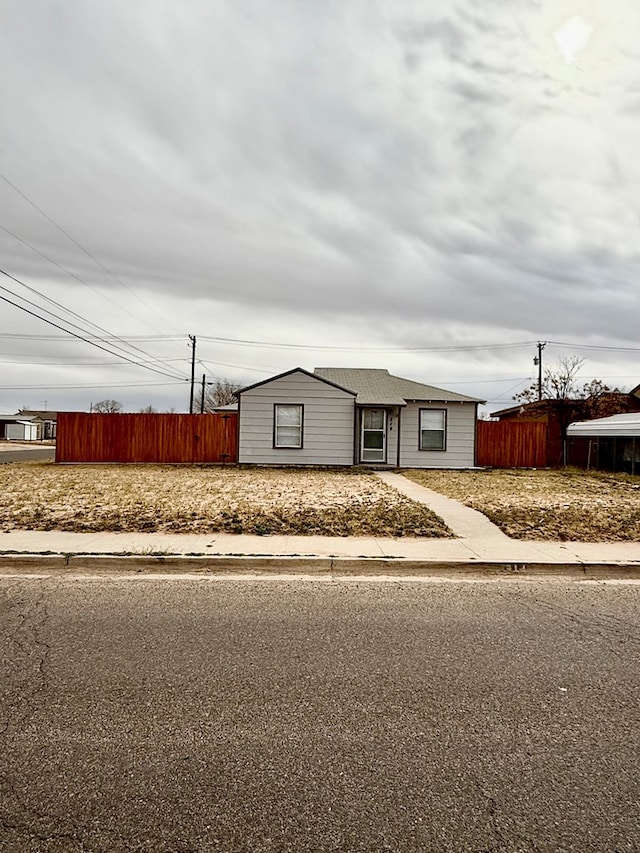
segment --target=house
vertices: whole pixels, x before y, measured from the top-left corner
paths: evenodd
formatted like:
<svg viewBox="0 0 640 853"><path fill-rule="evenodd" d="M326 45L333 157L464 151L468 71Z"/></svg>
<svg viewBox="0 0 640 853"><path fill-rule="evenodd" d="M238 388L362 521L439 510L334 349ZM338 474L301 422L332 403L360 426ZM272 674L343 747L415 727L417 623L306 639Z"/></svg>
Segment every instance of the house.
<svg viewBox="0 0 640 853"><path fill-rule="evenodd" d="M19 414L0 414L0 438L10 441L32 441L37 440L37 426L30 417L24 417Z"/></svg>
<svg viewBox="0 0 640 853"><path fill-rule="evenodd" d="M35 410L21 409L18 414L22 417L26 417L32 420L37 426L37 440L53 440L56 438L57 418L57 412L42 410Z"/></svg>
<svg viewBox="0 0 640 853"><path fill-rule="evenodd" d="M587 468L593 467L615 471L625 471L632 474L640 473L640 411L613 415L608 417L573 423L568 427L567 433L573 447L581 442L587 442Z"/></svg>
<svg viewBox="0 0 640 853"><path fill-rule="evenodd" d="M339 368L318 368L312 373L299 367L237 391L239 406L239 439L238 460L239 464L286 465L341 465L367 464L377 466L432 468L467 468L475 465L475 430L478 404L481 400L395 376L383 369Z"/></svg>
<svg viewBox="0 0 640 853"><path fill-rule="evenodd" d="M554 467L568 463L580 466L587 465L586 456L580 454L580 444L572 449L567 443L569 425L575 422L622 413L640 412L640 384L629 392L609 391L591 398L550 399L519 404L508 408L491 413L491 417L503 421L522 423L538 422L546 425L547 433L547 466Z"/></svg>

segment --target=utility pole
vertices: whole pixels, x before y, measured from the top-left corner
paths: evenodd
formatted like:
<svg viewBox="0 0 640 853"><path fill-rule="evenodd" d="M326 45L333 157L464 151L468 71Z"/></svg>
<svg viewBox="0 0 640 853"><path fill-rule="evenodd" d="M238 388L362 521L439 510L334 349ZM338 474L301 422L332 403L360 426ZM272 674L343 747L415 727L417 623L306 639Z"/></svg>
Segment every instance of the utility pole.
<svg viewBox="0 0 640 853"><path fill-rule="evenodd" d="M202 388L201 397L200 414L204 414L205 394L206 374L202 374Z"/></svg>
<svg viewBox="0 0 640 853"><path fill-rule="evenodd" d="M542 389L543 363L542 352L546 345L546 342L540 342L540 340L537 344L538 355L534 358L534 365L538 365L538 402L542 401Z"/></svg>
<svg viewBox="0 0 640 853"><path fill-rule="evenodd" d="M193 414L194 393L195 377L195 366L196 344L196 336L189 335L190 345L192 347L191 370L190 397L189 413Z"/></svg>

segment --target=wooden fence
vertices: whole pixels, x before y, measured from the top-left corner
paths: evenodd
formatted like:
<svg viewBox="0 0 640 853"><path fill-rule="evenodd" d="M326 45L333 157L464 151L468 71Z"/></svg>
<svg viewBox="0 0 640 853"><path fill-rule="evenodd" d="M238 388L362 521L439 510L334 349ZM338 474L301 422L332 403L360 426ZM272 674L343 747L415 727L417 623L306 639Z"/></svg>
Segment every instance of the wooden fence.
<svg viewBox="0 0 640 853"><path fill-rule="evenodd" d="M497 467L501 468L522 467L547 467L547 424L539 422L486 421L478 421L476 435L476 465L484 467Z"/></svg>
<svg viewBox="0 0 640 853"><path fill-rule="evenodd" d="M237 461L238 413L234 412L195 415L173 414L134 414L64 413L60 412L57 421L56 462L165 463L216 463Z"/></svg>

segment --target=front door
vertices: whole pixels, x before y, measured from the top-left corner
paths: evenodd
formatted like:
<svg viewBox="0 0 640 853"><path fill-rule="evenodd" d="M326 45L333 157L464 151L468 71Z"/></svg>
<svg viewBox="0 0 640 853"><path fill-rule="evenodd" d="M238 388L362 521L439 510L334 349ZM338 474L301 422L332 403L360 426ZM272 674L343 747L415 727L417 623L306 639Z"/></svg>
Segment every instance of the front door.
<svg viewBox="0 0 640 853"><path fill-rule="evenodd" d="M361 437L360 458L361 462L386 462L386 409L366 409L362 409L361 423Z"/></svg>

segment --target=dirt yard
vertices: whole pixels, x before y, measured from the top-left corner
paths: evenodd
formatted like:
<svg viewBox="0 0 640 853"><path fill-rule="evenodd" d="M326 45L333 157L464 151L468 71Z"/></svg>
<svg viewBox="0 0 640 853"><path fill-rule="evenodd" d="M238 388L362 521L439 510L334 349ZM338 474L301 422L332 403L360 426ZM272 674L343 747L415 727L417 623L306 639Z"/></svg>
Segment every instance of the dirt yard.
<svg viewBox="0 0 640 853"><path fill-rule="evenodd" d="M614 541L640 541L640 476L579 471L569 469L556 471L495 470L489 471L408 471L403 473L415 482L446 495L482 512L508 535L517 539L599 542Z"/></svg>
<svg viewBox="0 0 640 853"><path fill-rule="evenodd" d="M87 532L106 531L168 532L308 535L414 537L451 537L451 533L427 507L407 499L369 472L296 470L97 465L67 466L33 462L0 465L0 530L25 529Z"/></svg>

